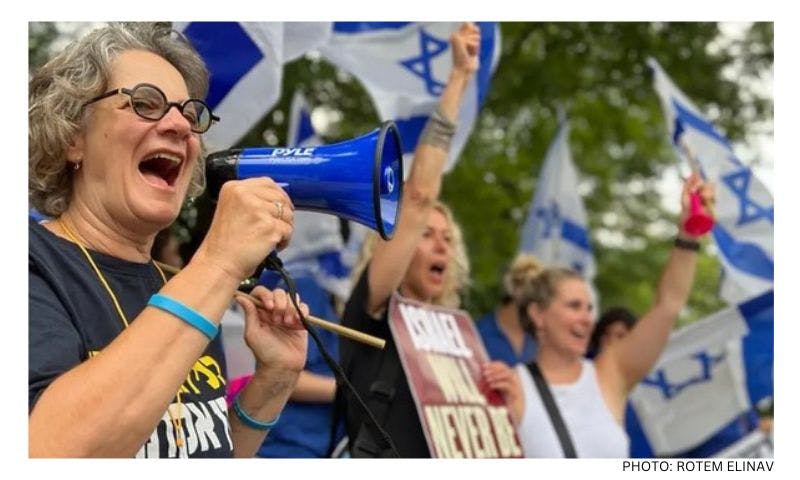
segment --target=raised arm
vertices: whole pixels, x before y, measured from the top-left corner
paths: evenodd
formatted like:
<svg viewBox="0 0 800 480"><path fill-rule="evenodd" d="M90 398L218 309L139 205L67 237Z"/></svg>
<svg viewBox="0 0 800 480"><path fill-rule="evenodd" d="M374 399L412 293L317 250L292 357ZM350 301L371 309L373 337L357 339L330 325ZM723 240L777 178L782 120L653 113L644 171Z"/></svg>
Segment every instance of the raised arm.
<svg viewBox="0 0 800 480"><path fill-rule="evenodd" d="M686 247L674 246L658 283L655 302L636 324L630 333L598 355L598 367L605 370L612 369L616 374L622 394L626 395L652 368L665 347L671 331L678 316L688 299L694 278L697 260L697 251ZM713 187L703 181L694 173L684 183L682 194L682 213L680 218L678 238L688 245L697 245L698 238L694 237L681 228L689 211L689 194L693 191L699 191L705 205L709 208L713 205Z"/></svg>
<svg viewBox="0 0 800 480"><path fill-rule="evenodd" d="M477 70L480 35L478 27L472 23L465 23L450 39L453 56L453 66L448 81L437 106L437 111L425 127L414 153L414 159L409 176L404 186L401 211L394 237L390 242L379 241L370 263L369 274L370 295L367 304L367 311L374 316L384 308L391 294L399 285L410 263L416 246L424 231L428 217L440 191L443 167L448 157L449 141L455 129L462 98L468 84Z"/></svg>

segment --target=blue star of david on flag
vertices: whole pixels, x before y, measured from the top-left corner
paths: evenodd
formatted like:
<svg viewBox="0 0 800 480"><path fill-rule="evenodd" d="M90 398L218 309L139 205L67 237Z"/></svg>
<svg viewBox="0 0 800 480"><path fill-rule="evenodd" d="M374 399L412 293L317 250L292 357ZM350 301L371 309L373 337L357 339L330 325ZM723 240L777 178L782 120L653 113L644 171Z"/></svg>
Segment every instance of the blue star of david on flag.
<svg viewBox="0 0 800 480"><path fill-rule="evenodd" d="M552 201L548 207L541 207L536 209L534 214L536 218L541 220L542 237L549 238L553 232L560 232L560 228L561 218L558 205L556 202Z"/></svg>
<svg viewBox="0 0 800 480"><path fill-rule="evenodd" d="M413 153L420 135L444 88L452 65L449 37L462 26L460 22L334 22L331 41L319 49L325 59L359 79L372 99L381 120L393 120L400 132L405 160L404 164L410 166L413 162ZM479 66L474 78L466 85L455 132L444 171L449 171L459 159L491 84L491 79L500 55L500 30L497 22L475 22L480 31Z"/></svg>
<svg viewBox="0 0 800 480"><path fill-rule="evenodd" d="M426 86L426 90L433 96L439 96L444 88L444 84L433 77L431 63L433 59L444 52L448 49L448 42L444 40L439 39L420 28L419 33L419 41L420 53L418 56L403 60L399 62L403 66L424 81Z"/></svg>
<svg viewBox="0 0 800 480"><path fill-rule="evenodd" d="M774 224L774 207L765 207L752 200L748 195L751 183L752 173L751 169L743 169L722 177L723 182L734 192L739 202L739 217L736 225L739 226L763 219L764 219Z"/></svg>
<svg viewBox="0 0 800 480"><path fill-rule="evenodd" d="M533 254L546 265L572 268L590 281L594 277L595 269L586 214L577 186L579 182L578 172L572 160L568 144L568 123L563 117L560 126L547 152L526 220L522 228L519 251Z"/></svg>
<svg viewBox="0 0 800 480"><path fill-rule="evenodd" d="M714 356L704 351L691 356L692 359L698 362L698 374L679 381L670 381L667 374L664 369L660 369L651 375L642 380L642 384L658 388L661 392L665 399L670 399L688 387L699 383L711 381L713 372L712 367L725 359L725 353Z"/></svg>
<svg viewBox="0 0 800 480"><path fill-rule="evenodd" d="M773 285L773 232L774 218L773 197L770 191L736 155L730 141L702 114L700 110L672 81L654 59L649 59L648 64L654 73L654 85L662 104L671 133L670 138L680 158L686 159L693 168L697 168L705 179L717 185L716 221L712 234L724 273L721 283L720 296L728 302L734 304L771 289Z"/></svg>

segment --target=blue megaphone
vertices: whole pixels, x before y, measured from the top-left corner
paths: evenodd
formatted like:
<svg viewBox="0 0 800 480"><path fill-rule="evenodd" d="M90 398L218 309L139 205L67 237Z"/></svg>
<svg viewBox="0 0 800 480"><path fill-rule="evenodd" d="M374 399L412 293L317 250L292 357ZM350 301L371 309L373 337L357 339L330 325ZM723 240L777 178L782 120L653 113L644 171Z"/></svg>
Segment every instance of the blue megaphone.
<svg viewBox="0 0 800 480"><path fill-rule="evenodd" d="M224 150L210 154L206 161L207 190L215 200L223 183L229 180L239 180L256 177L269 177L282 186L291 199L296 209L331 214L357 222L377 231L385 241L392 237L398 218L403 185L402 144L397 128L393 122L387 121L379 128L360 137L334 144L313 147L279 148L260 147Z"/></svg>

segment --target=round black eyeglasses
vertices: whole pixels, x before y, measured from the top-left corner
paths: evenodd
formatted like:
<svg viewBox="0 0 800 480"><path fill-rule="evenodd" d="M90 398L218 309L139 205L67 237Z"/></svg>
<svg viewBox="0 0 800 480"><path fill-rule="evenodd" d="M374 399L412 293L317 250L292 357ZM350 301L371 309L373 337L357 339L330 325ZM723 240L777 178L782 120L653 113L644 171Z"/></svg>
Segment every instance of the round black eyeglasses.
<svg viewBox="0 0 800 480"><path fill-rule="evenodd" d="M139 83L131 89L119 88L109 91L91 99L85 103L84 107L103 99L119 94L128 95L131 108L139 116L148 120L157 121L164 117L171 107L176 107L189 122L193 133L205 133L213 123L219 121L220 117L214 116L209 106L200 99L191 98L181 102L168 102L165 94L157 86L146 83Z"/></svg>

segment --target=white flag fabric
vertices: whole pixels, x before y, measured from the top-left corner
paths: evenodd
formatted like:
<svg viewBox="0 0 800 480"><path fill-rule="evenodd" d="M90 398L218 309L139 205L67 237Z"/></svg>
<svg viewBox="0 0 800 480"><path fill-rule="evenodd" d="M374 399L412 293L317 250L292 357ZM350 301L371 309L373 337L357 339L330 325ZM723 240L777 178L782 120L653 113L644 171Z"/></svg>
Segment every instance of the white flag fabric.
<svg viewBox="0 0 800 480"><path fill-rule="evenodd" d="M177 23L173 26L188 38L204 59L210 73L210 86L206 101L221 121L204 134L204 139L210 150L229 148L244 136L275 104L280 97L283 65L328 40L332 28L330 22L193 22L189 23Z"/></svg>
<svg viewBox="0 0 800 480"><path fill-rule="evenodd" d="M655 456L673 456L696 447L752 408L748 392L742 352L742 338L748 334L747 324L739 308L732 306L672 333L666 349L647 378L632 390L630 400Z"/></svg>
<svg viewBox="0 0 800 480"><path fill-rule="evenodd" d="M530 253L547 265L556 265L570 268L582 274L590 283L597 271L590 243L587 217L582 200L578 192L578 172L573 163L568 143L569 127L567 121L562 121L554 139L548 149L525 224L522 229L520 251Z"/></svg>
<svg viewBox="0 0 800 480"><path fill-rule="evenodd" d="M394 120L399 129L404 151L404 165L407 174L418 138L447 81L452 64L448 37L462 25L456 22L335 22L330 42L319 49L326 59L359 79L373 100L382 121ZM457 128L444 171L452 168L467 140L489 87L490 80L499 59L500 45L499 27L493 22L477 22L481 32L480 69L468 86L461 107Z"/></svg>
<svg viewBox="0 0 800 480"><path fill-rule="evenodd" d="M670 345L674 345L670 358L675 362L681 356L695 369L684 376L673 377L671 372L659 371L660 365L645 379L636 394L644 390L656 388L661 390L664 401L668 418L683 418L682 408L689 408L689 415L706 416L697 409L716 409L716 394L726 398L741 398L740 383L733 386L737 393L726 393L716 388L726 389L732 386L716 383L711 397L701 406L692 401L708 392L692 390L716 377L717 362L711 354L691 345L691 336L711 334L721 336L704 338L709 344L718 341L725 344L726 333L733 338L740 336L741 327L738 318L745 319L748 333L741 339L741 354L750 408L739 414L719 428L712 425L688 425L691 435L678 428L678 434L703 439L699 443L686 441L691 444L690 448L677 452L672 452L670 456L688 458L770 456L770 439L758 431L758 415L754 407L774 398L774 294L770 291L735 306L738 314L726 309L711 318L722 315L735 325L735 332L713 331L716 327L728 328L719 320L704 320L710 324L703 327L688 327L671 338ZM638 410L630 407L626 413L626 428L631 441L631 457L648 458L657 455L642 427L642 423L647 422L651 425L650 433L658 438L672 434L652 425L663 421L664 412L658 407L648 408L648 397L641 397ZM684 394L688 395L686 400L670 402ZM742 377L738 372L734 375L738 379ZM676 443L670 438L667 443Z"/></svg>
<svg viewBox="0 0 800 480"><path fill-rule="evenodd" d="M772 195L753 174L752 170L737 158L729 142L702 114L683 92L677 87L654 59L649 59L648 64L654 72L654 84L664 110L673 144L680 155L687 160L692 159L698 163L704 177L716 183L716 222L713 235L724 269L724 276L720 294L729 304L734 304L773 288L773 239L774 211Z"/></svg>
<svg viewBox="0 0 800 480"><path fill-rule="evenodd" d="M313 126L311 119L311 111L309 106L305 97L301 92L297 91L293 96L289 111L289 121L287 135L287 146L309 146L320 145L324 143L322 139L317 133Z"/></svg>

